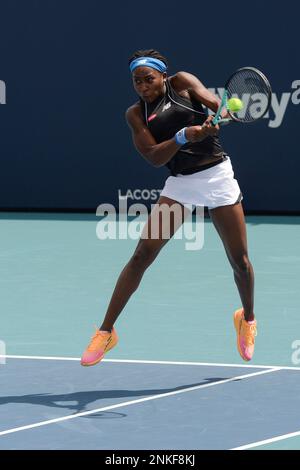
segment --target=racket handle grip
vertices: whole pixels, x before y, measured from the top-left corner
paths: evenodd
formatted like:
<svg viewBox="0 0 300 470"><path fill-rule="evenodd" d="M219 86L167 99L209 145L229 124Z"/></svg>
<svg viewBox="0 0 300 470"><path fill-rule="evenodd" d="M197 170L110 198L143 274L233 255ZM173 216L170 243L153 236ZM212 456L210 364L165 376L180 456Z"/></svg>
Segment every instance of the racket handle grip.
<svg viewBox="0 0 300 470"><path fill-rule="evenodd" d="M224 125L229 124L230 120L231 121L233 120L229 118L219 118L221 117L217 118L217 120L214 118L211 122L211 124L215 126L215 125L219 124L217 125Z"/></svg>
<svg viewBox="0 0 300 470"><path fill-rule="evenodd" d="M219 119L218 116L215 116L213 120L212 119L211 123L214 127L217 123L218 124Z"/></svg>

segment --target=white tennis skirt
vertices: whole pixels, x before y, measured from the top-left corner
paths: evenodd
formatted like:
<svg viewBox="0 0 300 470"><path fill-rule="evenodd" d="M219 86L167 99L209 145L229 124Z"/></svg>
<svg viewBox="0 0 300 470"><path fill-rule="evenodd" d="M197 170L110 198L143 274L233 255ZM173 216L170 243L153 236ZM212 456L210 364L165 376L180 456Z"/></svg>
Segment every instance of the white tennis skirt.
<svg viewBox="0 0 300 470"><path fill-rule="evenodd" d="M243 199L238 182L235 178L230 158L229 157L221 163L205 170L188 175L179 174L176 176L171 176L167 178L165 185L160 195L170 198L183 204L191 204L195 206L205 206L212 209L222 206L235 204Z"/></svg>

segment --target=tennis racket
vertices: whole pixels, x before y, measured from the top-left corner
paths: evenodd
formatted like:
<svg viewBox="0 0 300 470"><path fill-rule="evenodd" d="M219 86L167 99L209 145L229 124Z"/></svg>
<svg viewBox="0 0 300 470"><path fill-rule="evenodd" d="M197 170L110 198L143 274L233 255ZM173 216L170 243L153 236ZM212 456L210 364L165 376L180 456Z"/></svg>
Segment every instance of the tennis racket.
<svg viewBox="0 0 300 470"><path fill-rule="evenodd" d="M211 122L213 125L225 123L232 121L244 123L248 123L253 122L263 117L267 112L271 103L272 92L270 84L268 80L262 72L252 67L243 67L234 72L229 78L225 85L221 103L215 116ZM233 104L240 104L241 109L233 112L230 104L235 101ZM224 118L220 115L225 108L228 114ZM232 98L238 98L238 100L232 100Z"/></svg>

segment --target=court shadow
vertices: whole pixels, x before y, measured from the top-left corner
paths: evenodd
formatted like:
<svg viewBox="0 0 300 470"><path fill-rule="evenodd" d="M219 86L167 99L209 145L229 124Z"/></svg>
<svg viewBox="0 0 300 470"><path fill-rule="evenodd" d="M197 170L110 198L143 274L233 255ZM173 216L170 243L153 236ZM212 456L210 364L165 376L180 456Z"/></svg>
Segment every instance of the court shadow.
<svg viewBox="0 0 300 470"><path fill-rule="evenodd" d="M45 407L68 409L77 413L87 410L87 406L94 402L101 400L106 400L122 398L123 399L152 396L156 395L165 394L212 383L217 383L225 378L214 377L212 378L207 378L200 382L182 385L177 387L171 388L143 389L139 390L101 390L81 391L64 394L52 394L48 393L8 396L4 397L0 397L0 406L13 403L17 404L22 403L34 405L47 406ZM115 404L113 403L106 403L107 406ZM102 413L98 417L103 418Z"/></svg>

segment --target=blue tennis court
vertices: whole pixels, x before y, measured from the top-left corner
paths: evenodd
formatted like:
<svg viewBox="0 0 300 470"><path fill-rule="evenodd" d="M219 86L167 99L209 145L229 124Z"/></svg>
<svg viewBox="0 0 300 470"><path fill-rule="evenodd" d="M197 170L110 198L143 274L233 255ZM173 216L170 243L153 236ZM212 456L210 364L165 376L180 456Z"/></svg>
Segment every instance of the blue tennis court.
<svg viewBox="0 0 300 470"><path fill-rule="evenodd" d="M86 371L79 367L78 360L32 359L10 358L2 374L4 385L1 394L1 411L0 449L212 449L231 449L249 444L255 448L255 443L270 438L270 430L277 437L299 428L298 398L300 390L299 371L267 367L248 367L224 365L183 364L119 361L106 361L98 368Z"/></svg>

